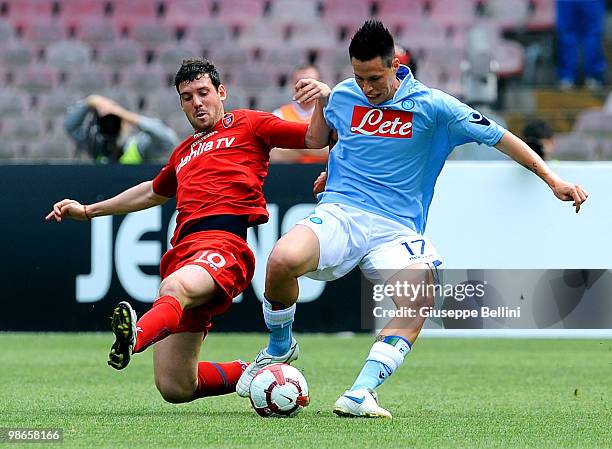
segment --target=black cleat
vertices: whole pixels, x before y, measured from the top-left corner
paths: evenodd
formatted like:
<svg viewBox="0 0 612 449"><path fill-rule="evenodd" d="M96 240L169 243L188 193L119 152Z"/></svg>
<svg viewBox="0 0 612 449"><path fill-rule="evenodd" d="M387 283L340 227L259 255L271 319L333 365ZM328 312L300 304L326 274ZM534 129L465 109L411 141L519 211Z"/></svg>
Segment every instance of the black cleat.
<svg viewBox="0 0 612 449"><path fill-rule="evenodd" d="M118 370L125 368L129 363L132 352L136 342L136 314L131 306L128 302L122 301L114 308L111 320L111 327L115 337L115 341L112 346L109 355L108 365Z"/></svg>

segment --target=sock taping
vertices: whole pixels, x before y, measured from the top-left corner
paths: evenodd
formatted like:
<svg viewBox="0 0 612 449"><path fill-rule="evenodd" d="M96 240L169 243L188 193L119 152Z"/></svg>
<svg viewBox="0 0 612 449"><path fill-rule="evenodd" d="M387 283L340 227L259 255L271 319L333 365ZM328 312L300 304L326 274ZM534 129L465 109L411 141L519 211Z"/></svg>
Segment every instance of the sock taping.
<svg viewBox="0 0 612 449"><path fill-rule="evenodd" d="M367 358L369 360L382 363L386 365L394 371L404 362L404 354L397 347L387 343L378 341L374 343Z"/></svg>
<svg viewBox="0 0 612 449"><path fill-rule="evenodd" d="M265 323L269 326L278 326L283 327L289 323L293 321L295 314L296 308L296 304L294 304L290 307L286 309L280 310L272 310L271 304L266 300L264 299L262 306Z"/></svg>

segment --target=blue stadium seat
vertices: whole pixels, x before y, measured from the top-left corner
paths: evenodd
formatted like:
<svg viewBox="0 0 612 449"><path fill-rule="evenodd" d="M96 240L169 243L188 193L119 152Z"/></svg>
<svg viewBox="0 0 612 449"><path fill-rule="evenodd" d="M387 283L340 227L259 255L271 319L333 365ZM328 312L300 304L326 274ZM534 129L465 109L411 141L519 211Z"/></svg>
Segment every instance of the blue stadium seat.
<svg viewBox="0 0 612 449"><path fill-rule="evenodd" d="M321 68L325 67L335 69L342 69L348 65L350 65L350 60L349 56L348 49L345 45L337 46L325 49L322 49L318 52L316 61L318 65Z"/></svg>
<svg viewBox="0 0 612 449"><path fill-rule="evenodd" d="M165 123L172 129L176 132L177 135L181 140L194 133L193 128L187 119L183 111L179 110L169 115L165 120Z"/></svg>
<svg viewBox="0 0 612 449"><path fill-rule="evenodd" d="M35 161L58 162L69 162L75 159L76 148L73 140L60 128L45 136L30 143L26 150L26 157L30 160Z"/></svg>
<svg viewBox="0 0 612 449"><path fill-rule="evenodd" d="M19 116L29 109L29 96L25 93L19 90L12 88L4 88L0 90L0 117Z"/></svg>
<svg viewBox="0 0 612 449"><path fill-rule="evenodd" d="M125 108L131 111L139 111L140 96L138 95L130 89L127 89L116 86L112 86L102 90L98 93L116 102Z"/></svg>
<svg viewBox="0 0 612 449"><path fill-rule="evenodd" d="M255 102L257 109L270 112L276 109L282 105L291 102L292 91L288 85L286 89L279 89L278 87L274 87L263 90L256 95L256 102Z"/></svg>
<svg viewBox="0 0 612 449"><path fill-rule="evenodd" d="M10 42L13 40L14 36L15 35L13 26L7 21L3 19L0 19L0 42L4 42L5 43Z"/></svg>
<svg viewBox="0 0 612 449"><path fill-rule="evenodd" d="M46 51L46 63L50 66L62 71L70 71L89 63L91 59L91 49L83 42L72 40L67 40L51 42Z"/></svg>
<svg viewBox="0 0 612 449"><path fill-rule="evenodd" d="M256 65L251 65L248 69L237 72L232 78L233 84L238 86L246 92L248 96L253 97L257 96L260 92L269 88L278 87L279 83L278 81L279 73L266 66Z"/></svg>
<svg viewBox="0 0 612 449"><path fill-rule="evenodd" d="M47 118L52 118L64 115L68 107L71 105L81 97L76 91L63 88L43 93L39 97L38 110L42 117Z"/></svg>
<svg viewBox="0 0 612 449"><path fill-rule="evenodd" d="M125 69L139 63L144 61L143 52L140 46L133 41L125 39L121 39L109 46L101 49L99 53L99 61L104 65L113 69L117 70Z"/></svg>
<svg viewBox="0 0 612 449"><path fill-rule="evenodd" d="M217 66L224 68L230 68L230 69L243 67L253 61L253 55L251 51L233 44L226 44L221 46L215 46L210 48L207 55Z"/></svg>
<svg viewBox="0 0 612 449"><path fill-rule="evenodd" d="M24 114L26 115L18 116L6 117L2 119L2 133L3 137L19 142L22 141L28 142L34 140L43 135L45 128L43 119L35 114Z"/></svg>
<svg viewBox="0 0 612 449"><path fill-rule="evenodd" d="M231 85L226 85L228 94L227 98L224 102L224 108L226 112L231 111L235 109L240 109L249 107L249 101L247 93L244 90L237 86Z"/></svg>
<svg viewBox="0 0 612 449"><path fill-rule="evenodd" d="M178 43L170 43L158 49L156 62L168 73L174 74L180 66L183 59L185 59L202 56L201 48L197 43L187 40L183 40Z"/></svg>
<svg viewBox="0 0 612 449"><path fill-rule="evenodd" d="M229 42L231 38L231 33L230 29L226 24L213 20L206 21L199 21L188 26L186 32L186 38L196 43L204 48L212 48L218 45L223 45Z"/></svg>
<svg viewBox="0 0 612 449"><path fill-rule="evenodd" d="M107 67L102 65L92 65L83 67L78 70L73 71L68 75L68 79L66 83L66 87L82 94L83 96L95 93L107 88L111 85L112 74Z"/></svg>
<svg viewBox="0 0 612 449"><path fill-rule="evenodd" d="M164 119L181 110L180 105L179 97L176 90L174 87L159 90L155 92L152 92L145 97L146 105L144 110L146 115L159 118Z"/></svg>
<svg viewBox="0 0 612 449"><path fill-rule="evenodd" d="M273 46L267 46L261 49L259 63L270 67L274 67L276 72L284 72L289 73L297 66L306 62L307 60L305 53L294 48L284 45L275 45Z"/></svg>
<svg viewBox="0 0 612 449"><path fill-rule="evenodd" d="M136 23L131 29L130 37L138 43L143 49L150 50L155 50L162 46L175 40L175 36L171 27L162 22L155 21L155 22Z"/></svg>
<svg viewBox="0 0 612 449"><path fill-rule="evenodd" d="M169 87L169 83L167 77L166 72L161 66L151 64L149 65L137 65L132 67L123 73L121 78L120 87L125 89L132 90L135 94L142 95L147 95L153 92Z"/></svg>
<svg viewBox="0 0 612 449"><path fill-rule="evenodd" d="M35 94L49 91L57 87L59 79L58 78L58 74L56 70L43 64L33 64L22 70L20 70L19 75L15 81L16 86L25 91L31 94Z"/></svg>
<svg viewBox="0 0 612 449"><path fill-rule="evenodd" d="M20 69L28 66L35 61L35 52L33 48L25 42L21 41L12 41L0 47L0 66L10 69Z"/></svg>
<svg viewBox="0 0 612 449"><path fill-rule="evenodd" d="M286 25L265 19L258 21L242 30L238 43L240 47L251 50L255 49L259 49L263 51L268 48L286 47L285 42L287 31Z"/></svg>
<svg viewBox="0 0 612 449"><path fill-rule="evenodd" d="M78 19L75 26L76 32L76 36L79 40L84 42L93 47L98 48L112 45L118 37L118 34L115 28L109 20L96 17L84 17Z"/></svg>
<svg viewBox="0 0 612 449"><path fill-rule="evenodd" d="M287 45L302 50L309 50L316 51L336 46L339 41L339 35L338 30L334 30L324 23L316 22L298 23L294 24L290 27L291 33Z"/></svg>

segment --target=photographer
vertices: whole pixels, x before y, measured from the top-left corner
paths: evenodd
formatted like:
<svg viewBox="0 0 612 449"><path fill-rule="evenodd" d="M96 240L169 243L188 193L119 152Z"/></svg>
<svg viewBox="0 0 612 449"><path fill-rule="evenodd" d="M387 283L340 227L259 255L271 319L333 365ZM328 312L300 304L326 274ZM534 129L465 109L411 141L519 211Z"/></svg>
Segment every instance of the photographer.
<svg viewBox="0 0 612 449"><path fill-rule="evenodd" d="M100 95L91 95L69 108L64 121L64 126L67 132L75 141L79 152L85 151L96 163L105 164L111 163L130 164L138 164L166 158L179 141L175 132L159 120L143 116L127 110L112 100Z"/></svg>

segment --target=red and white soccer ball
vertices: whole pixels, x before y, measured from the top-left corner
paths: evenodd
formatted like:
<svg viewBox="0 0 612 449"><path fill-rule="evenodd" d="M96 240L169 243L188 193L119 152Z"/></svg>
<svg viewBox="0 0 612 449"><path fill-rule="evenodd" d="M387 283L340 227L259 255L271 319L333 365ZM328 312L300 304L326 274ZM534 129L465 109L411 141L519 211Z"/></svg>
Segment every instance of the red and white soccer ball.
<svg viewBox="0 0 612 449"><path fill-rule="evenodd" d="M263 417L291 417L297 415L309 402L308 388L306 380L299 370L287 364L279 363L267 366L256 373L251 384L250 395L251 404L258 414Z"/></svg>

